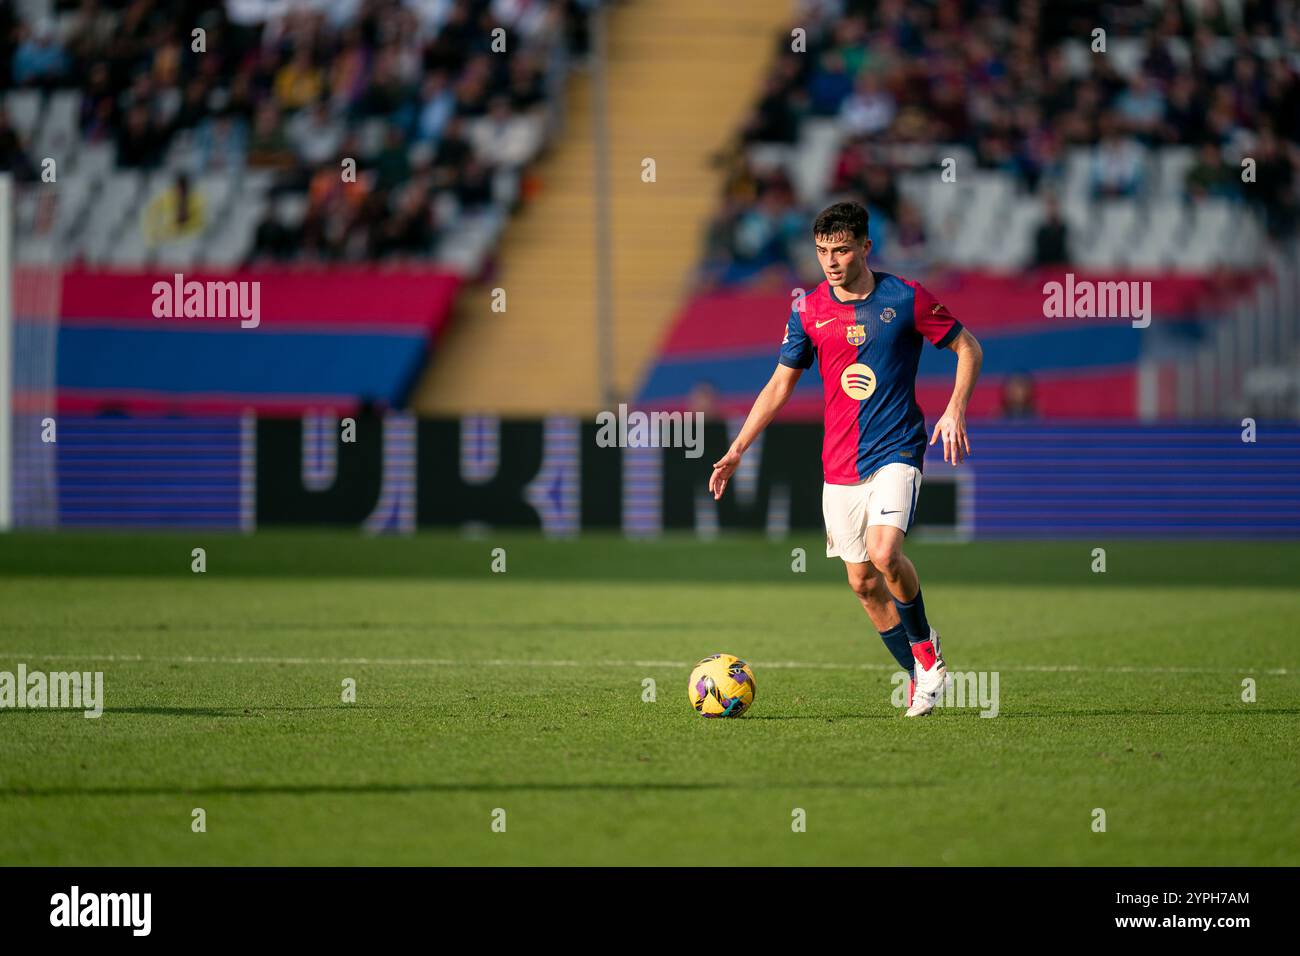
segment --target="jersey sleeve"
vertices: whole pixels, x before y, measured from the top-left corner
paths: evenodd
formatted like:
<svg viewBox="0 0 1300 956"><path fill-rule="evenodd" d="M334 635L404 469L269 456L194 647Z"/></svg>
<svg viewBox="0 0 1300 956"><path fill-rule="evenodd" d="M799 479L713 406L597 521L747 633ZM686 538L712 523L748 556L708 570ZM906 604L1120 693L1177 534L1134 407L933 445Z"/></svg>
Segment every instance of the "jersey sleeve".
<svg viewBox="0 0 1300 956"><path fill-rule="evenodd" d="M803 321L803 313L797 307L791 309L778 360L779 364L798 369L807 369L813 364L814 350L812 343L804 328Z"/></svg>
<svg viewBox="0 0 1300 956"><path fill-rule="evenodd" d="M914 287L914 324L918 332L938 348L947 348L962 330L963 326L931 293L918 283Z"/></svg>

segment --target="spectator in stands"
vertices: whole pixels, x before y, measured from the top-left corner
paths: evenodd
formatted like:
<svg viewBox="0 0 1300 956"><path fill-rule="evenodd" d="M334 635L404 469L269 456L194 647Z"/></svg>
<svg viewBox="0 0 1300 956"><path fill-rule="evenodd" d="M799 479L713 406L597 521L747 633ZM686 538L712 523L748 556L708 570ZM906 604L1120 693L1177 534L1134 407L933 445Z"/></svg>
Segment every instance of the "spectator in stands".
<svg viewBox="0 0 1300 956"><path fill-rule="evenodd" d="M14 3L10 0L0 0L0 88L7 86L12 79L12 65L14 46L18 31L18 21Z"/></svg>
<svg viewBox="0 0 1300 956"><path fill-rule="evenodd" d="M1033 259L1031 265L1035 268L1053 267L1063 265L1070 261L1068 249L1068 227L1062 217L1057 196L1049 193L1044 200L1044 218L1035 231Z"/></svg>
<svg viewBox="0 0 1300 956"><path fill-rule="evenodd" d="M1200 144L1207 135L1205 120L1206 107L1194 77L1189 74L1180 74L1171 82L1163 122L1163 138L1166 143L1179 144Z"/></svg>
<svg viewBox="0 0 1300 956"><path fill-rule="evenodd" d="M866 73L860 78L854 93L843 102L840 112L840 123L847 136L875 136L888 129L897 113L897 104L894 97L884 85L876 73Z"/></svg>
<svg viewBox="0 0 1300 956"><path fill-rule="evenodd" d="M543 74L534 56L525 51L510 61L508 92L513 109L522 113L530 111L546 101L546 91Z"/></svg>
<svg viewBox="0 0 1300 956"><path fill-rule="evenodd" d="M185 85L182 99L171 120L171 129L173 133L195 128L210 115L209 103L210 89L208 84L203 78L195 78Z"/></svg>
<svg viewBox="0 0 1300 956"><path fill-rule="evenodd" d="M1259 68L1259 62L1247 47L1247 51L1237 56L1232 65L1231 79L1229 87L1236 114L1243 118L1258 115L1263 105L1264 87L1264 79Z"/></svg>
<svg viewBox="0 0 1300 956"><path fill-rule="evenodd" d="M415 137L419 142L436 142L441 136L448 122L454 114L455 98L445 71L439 70L430 74L425 80L421 93L421 102L417 113Z"/></svg>
<svg viewBox="0 0 1300 956"><path fill-rule="evenodd" d="M402 132L395 124L386 126L383 146L374 156L371 165L375 175L374 185L376 189L384 191L392 190L408 180L411 173L408 151Z"/></svg>
<svg viewBox="0 0 1300 956"><path fill-rule="evenodd" d="M1028 372L1018 371L1004 378L1001 394L1001 416L1007 419L1032 419L1038 416L1034 381Z"/></svg>
<svg viewBox="0 0 1300 956"><path fill-rule="evenodd" d="M438 144L433 161L435 182L439 187L454 188L458 179L458 171L466 166L474 155L472 147L464 132L464 121L458 116L453 115L444 130L444 134Z"/></svg>
<svg viewBox="0 0 1300 956"><path fill-rule="evenodd" d="M481 158L474 156L460 170L455 182L455 195L462 208L468 211L476 211L492 203L495 197L495 192L492 169Z"/></svg>
<svg viewBox="0 0 1300 956"><path fill-rule="evenodd" d="M202 195L192 189L188 175L179 172L171 186L159 194L145 206L142 215L146 244L151 248L170 242L198 235L206 226L206 210Z"/></svg>
<svg viewBox="0 0 1300 956"><path fill-rule="evenodd" d="M977 162L980 168L1009 173L1018 172L1010 127L1005 117L999 114L978 139L976 150Z"/></svg>
<svg viewBox="0 0 1300 956"><path fill-rule="evenodd" d="M313 167L332 160L338 153L343 141L345 133L343 125L330 114L329 100L323 97L318 99L308 108L297 113L287 124L287 136L301 162Z"/></svg>
<svg viewBox="0 0 1300 956"><path fill-rule="evenodd" d="M732 279L742 276L747 278L762 277L766 282L784 282L794 272L794 259L791 252L791 242L804 236L806 224L794 206L789 184L780 178L773 178L761 184L759 203L745 210L735 220L729 239L732 266L730 274Z"/></svg>
<svg viewBox="0 0 1300 956"><path fill-rule="evenodd" d="M433 251L434 233L428 194L419 183L412 183L399 191L397 205L392 216L385 217L380 228L376 251L380 257L403 256L426 257Z"/></svg>
<svg viewBox="0 0 1300 956"><path fill-rule="evenodd" d="M455 102L455 110L458 115L468 118L475 118L485 114L490 93L489 82L491 75L490 65L481 57L476 57L469 62L454 86Z"/></svg>
<svg viewBox="0 0 1300 956"><path fill-rule="evenodd" d="M1206 120L1207 132L1207 139L1223 147L1231 145L1241 128L1240 118L1236 110L1236 104L1232 89L1224 84L1214 88L1211 94Z"/></svg>
<svg viewBox="0 0 1300 956"><path fill-rule="evenodd" d="M79 124L85 139L114 142L119 165L146 170L164 163L192 171L233 171L246 164L277 170L277 188L309 191L302 240L305 251L317 258L356 257L369 249L398 248L403 255L432 247L433 215L414 216L414 203L476 209L518 192L510 182L540 149L551 75L563 35L582 36L589 7L604 0L449 0L435 3L377 0L348 4L200 4L194 16L182 17L153 0L74 0L81 6L65 23L66 51L55 42L51 30L9 19L9 3L0 6L0 85L82 84ZM365 171L357 194L323 188L320 173L338 183L340 157L354 157ZM193 56L189 32L194 24L207 29L207 50ZM493 48L498 26L509 29L508 51ZM391 216L400 224L397 233L382 234L375 224ZM409 155L423 143L423 174L414 168ZM6 165L19 165L22 150L7 149ZM370 119L384 122L377 143ZM277 233L267 222L266 243Z"/></svg>
<svg viewBox="0 0 1300 956"><path fill-rule="evenodd" d="M531 40L540 39L555 29L556 12L555 5L543 0L492 0L490 6L491 14L495 20L506 25L514 32Z"/></svg>
<svg viewBox="0 0 1300 956"><path fill-rule="evenodd" d="M1196 161L1187 174L1186 187L1190 198L1197 200L1209 198L1235 198L1239 197L1238 180L1232 168L1224 162L1219 148L1214 142L1205 142L1198 152Z"/></svg>
<svg viewBox="0 0 1300 956"><path fill-rule="evenodd" d="M313 62L310 50L304 45L296 51L291 60L283 65L275 75L273 90L279 105L284 109L295 110L316 102L320 99L324 90L324 80L322 72Z"/></svg>
<svg viewBox="0 0 1300 956"><path fill-rule="evenodd" d="M493 168L517 169L530 160L540 144L534 124L526 117L515 112L511 107L510 100L504 96L493 97L486 115L470 122L469 137L477 156Z"/></svg>
<svg viewBox="0 0 1300 956"><path fill-rule="evenodd" d="M893 173L887 166L877 163L866 167L857 183L863 201L871 210L873 214L879 213L892 222L897 222L899 216L898 211L900 198Z"/></svg>
<svg viewBox="0 0 1300 956"><path fill-rule="evenodd" d="M754 111L747 120L742 131L743 140L747 143L770 143L793 144L798 138L798 117L787 90L777 77L768 77L763 95Z"/></svg>
<svg viewBox="0 0 1300 956"><path fill-rule="evenodd" d="M356 110L362 117L386 119L408 129L413 128L418 102L418 87L404 75L401 57L395 49L385 48L377 52L371 81L357 104Z"/></svg>
<svg viewBox="0 0 1300 956"><path fill-rule="evenodd" d="M390 215L388 208L390 193L376 189L366 193L359 204L341 224L342 236L336 256L343 261L356 262L381 258L385 252L381 243L381 230L397 220Z"/></svg>
<svg viewBox="0 0 1300 956"><path fill-rule="evenodd" d="M264 214L257 227L253 246L247 264L261 264L267 262L282 262L291 258L295 252L296 246L293 233L283 222L280 206L276 201L267 204Z"/></svg>
<svg viewBox="0 0 1300 956"><path fill-rule="evenodd" d="M161 90L179 89L182 53L180 43L173 37L164 42L155 50L152 60L150 79L155 88Z"/></svg>
<svg viewBox="0 0 1300 956"><path fill-rule="evenodd" d="M1136 63L1123 56L1069 55L1085 51L1076 5L1038 0L992 3L909 4L904 0L828 2L802 6L798 25L807 29L808 53L792 53L784 37L755 109L743 125L736 150L758 143L801 144L800 126L806 119L839 116L844 142L825 192L863 194L884 191L868 185L869 170L882 165L890 178L905 170L930 170L941 157L972 154L983 169L1013 172L1030 193L1063 188L1066 149L1091 147L1086 186L1097 199L1143 199L1147 189L1147 147L1212 145L1230 156L1242 155L1258 131L1270 125L1288 158L1300 147L1300 61L1284 52L1300 47L1300 12L1270 2L1161 4L1134 0L1097 6L1097 25L1145 44ZM745 237L761 234L750 211L762 202L741 175L726 176L723 209L711 224L705 275L743 282L755 275L744 260L755 244ZM1064 223L1048 223L1043 227L1041 253L1045 261L1066 256ZM893 256L902 230L898 218L877 220ZM882 99L886 92L895 98L893 116L884 128ZM1224 189L1217 169L1206 167L1205 184ZM747 163L723 157L720 165L741 172ZM734 246L742 258L723 261Z"/></svg>
<svg viewBox="0 0 1300 956"><path fill-rule="evenodd" d="M892 270L904 275L927 274L932 265L923 218L916 204L901 199L897 208L897 222L889 252L889 264Z"/></svg>
<svg viewBox="0 0 1300 956"><path fill-rule="evenodd" d="M97 60L101 51L111 44L118 25L115 13L94 0L83 0L73 16L65 37L66 41L65 48L73 62L83 64Z"/></svg>
<svg viewBox="0 0 1300 956"><path fill-rule="evenodd" d="M1116 102L1116 109L1125 130L1145 144L1153 145L1159 140L1166 109L1165 97L1153 81L1144 74L1138 73Z"/></svg>
<svg viewBox="0 0 1300 956"><path fill-rule="evenodd" d="M1265 88L1264 101L1267 108L1271 127L1280 138L1291 143L1300 143L1300 79L1297 75L1297 70L1284 59L1280 57L1270 63ZM1296 25L1290 32L1288 44L1291 49L1300 49L1300 25Z"/></svg>
<svg viewBox="0 0 1300 956"><path fill-rule="evenodd" d="M1177 26L1171 29L1162 28L1160 34L1152 34L1146 38L1146 47L1140 67L1140 74L1165 88L1180 74L1177 62L1170 52L1165 36L1169 32L1178 32ZM1180 19L1180 14L1175 6L1166 7L1167 12L1172 14L1175 19Z"/></svg>
<svg viewBox="0 0 1300 956"><path fill-rule="evenodd" d="M815 115L824 116L835 116L840 110L843 103L853 90L853 78L846 68L844 61L844 54L837 50L831 50L822 54L813 73L809 88L811 112Z"/></svg>
<svg viewBox="0 0 1300 956"><path fill-rule="evenodd" d="M200 172L210 172L238 170L244 168L247 152L247 133L242 120L230 112L207 118L199 125L195 137L194 167Z"/></svg>
<svg viewBox="0 0 1300 956"><path fill-rule="evenodd" d="M1198 6L1198 19L1203 29L1211 34L1219 36L1229 36L1234 32L1232 22L1219 0L1200 0Z"/></svg>
<svg viewBox="0 0 1300 956"><path fill-rule="evenodd" d="M272 169L286 169L295 162L294 151L275 101L267 97L258 107L247 153L249 166Z"/></svg>
<svg viewBox="0 0 1300 956"><path fill-rule="evenodd" d="M360 100L368 86L370 54L365 44L363 32L359 25L352 24L343 31L338 52L334 56L330 70L329 86L332 110L342 113L352 109Z"/></svg>
<svg viewBox="0 0 1300 956"><path fill-rule="evenodd" d="M360 174L355 181L345 181L340 174L341 160L336 161L323 165L312 177L308 191L308 207L302 225L303 248L309 257L318 260L330 260L342 257L350 234L355 226L369 190L368 178Z"/></svg>
<svg viewBox="0 0 1300 956"><path fill-rule="evenodd" d="M1014 122L1015 130L1013 139L1019 141L1012 162L1026 189L1034 193L1042 180L1058 180L1063 174L1063 155L1061 138L1058 131L1045 121L1041 107L1036 102L1028 101L1016 108Z"/></svg>
<svg viewBox="0 0 1300 956"><path fill-rule="evenodd" d="M117 163L123 167L150 168L159 163L165 139L164 131L154 120L148 105L140 103L127 110L125 122L119 134L117 144Z"/></svg>
<svg viewBox="0 0 1300 956"><path fill-rule="evenodd" d="M11 124L8 115L0 103L0 172L12 173L18 181L30 181L36 178L36 170L17 132Z"/></svg>
<svg viewBox="0 0 1300 956"><path fill-rule="evenodd" d="M231 79L227 89L210 98L210 107L214 113L225 113L238 118L245 124L245 128L252 123L256 108L256 104L262 95L253 86L253 76L251 72L244 70L235 74Z"/></svg>
<svg viewBox="0 0 1300 956"><path fill-rule="evenodd" d="M1114 117L1109 114L1103 117L1101 141L1094 150L1091 164L1090 177L1093 195L1098 198L1129 198L1137 195L1143 183L1144 153L1136 141L1122 133Z"/></svg>
<svg viewBox="0 0 1300 956"><path fill-rule="evenodd" d="M1276 238L1286 238L1294 233L1297 216L1296 171L1300 164L1300 149L1293 144L1285 145L1268 125L1260 131L1259 139L1250 153L1256 162L1255 181L1242 186L1246 199L1263 217L1270 235Z"/></svg>
<svg viewBox="0 0 1300 956"><path fill-rule="evenodd" d="M68 59L57 39L53 23L43 19L33 27L20 26L18 30L19 40L13 55L12 70L13 83L17 86L27 86L52 87L64 78L68 68Z"/></svg>
<svg viewBox="0 0 1300 956"><path fill-rule="evenodd" d="M711 380L703 379L696 382L691 389L686 402L687 410L702 413L705 417L705 421L711 421L719 412L719 394L716 386Z"/></svg>
<svg viewBox="0 0 1300 956"><path fill-rule="evenodd" d="M954 72L943 70L932 78L928 113L935 124L936 138L946 142L966 142L970 137L970 119L962 77Z"/></svg>

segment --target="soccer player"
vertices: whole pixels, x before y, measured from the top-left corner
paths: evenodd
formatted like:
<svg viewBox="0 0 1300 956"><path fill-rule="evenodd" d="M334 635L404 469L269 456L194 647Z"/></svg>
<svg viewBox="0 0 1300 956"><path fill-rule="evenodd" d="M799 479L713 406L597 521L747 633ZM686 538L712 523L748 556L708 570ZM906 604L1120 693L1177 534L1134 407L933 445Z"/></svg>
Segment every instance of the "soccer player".
<svg viewBox="0 0 1300 956"><path fill-rule="evenodd" d="M846 566L848 581L891 654L910 676L907 717L929 715L942 692L947 674L938 632L928 622L916 568L903 552L903 540L915 515L927 442L924 415L915 398L915 379L924 338L957 354L956 381L947 408L936 423L929 444L942 437L945 461L955 466L971 453L964 416L982 363L982 349L973 335L919 283L868 268L868 212L858 203L841 202L822 211L812 229L818 259L827 280L796 302L790 314L775 373L759 394L736 440L713 468L708 487L716 500L722 496L745 451L779 411L816 355L824 385L823 504L828 557L840 556Z"/></svg>

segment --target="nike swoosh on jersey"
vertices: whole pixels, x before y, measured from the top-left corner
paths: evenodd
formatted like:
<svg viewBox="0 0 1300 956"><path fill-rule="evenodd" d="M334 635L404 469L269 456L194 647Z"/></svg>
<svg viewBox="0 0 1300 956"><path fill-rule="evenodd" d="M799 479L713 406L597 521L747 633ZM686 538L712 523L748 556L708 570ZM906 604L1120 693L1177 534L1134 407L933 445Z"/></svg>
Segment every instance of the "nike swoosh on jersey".
<svg viewBox="0 0 1300 956"><path fill-rule="evenodd" d="M825 325L835 321L835 319L831 319L829 320L815 322L815 327L819 329Z"/></svg>

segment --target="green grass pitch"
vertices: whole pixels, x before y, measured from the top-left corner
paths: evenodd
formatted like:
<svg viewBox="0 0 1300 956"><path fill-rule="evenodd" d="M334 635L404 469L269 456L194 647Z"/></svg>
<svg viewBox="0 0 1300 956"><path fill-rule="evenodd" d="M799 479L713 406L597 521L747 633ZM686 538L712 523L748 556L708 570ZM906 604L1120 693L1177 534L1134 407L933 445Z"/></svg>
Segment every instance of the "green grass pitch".
<svg viewBox="0 0 1300 956"><path fill-rule="evenodd" d="M751 536L630 542L610 536L561 541L505 534L374 539L330 531L247 536L57 534L0 536L0 670L102 670L106 707L98 721L69 710L0 709L0 864L100 865L209 864L660 864L720 867L776 864L1300 865L1298 726L1300 722L1300 545L1217 542L911 544L951 670L999 673L999 716L949 706L922 720L905 720L890 703L893 663L814 534L777 542ZM741 720L703 720L687 706L686 678L694 661L718 650L746 657L757 672L757 702ZM191 573L191 548L206 548L207 573ZM1107 572L1092 573L1092 548L1106 548ZM807 573L791 571L794 547L807 549ZM492 549L505 548L506 573L492 573ZM206 833L191 832L193 809L206 811ZM356 680L356 703L341 701L344 679ZM1242 681L1255 679L1257 701L1242 702ZM657 701L642 701L645 679L656 681ZM806 832L791 829L796 807L806 812ZM1105 810L1105 832L1093 832L1094 809ZM505 833L492 830L496 809L505 810Z"/></svg>

